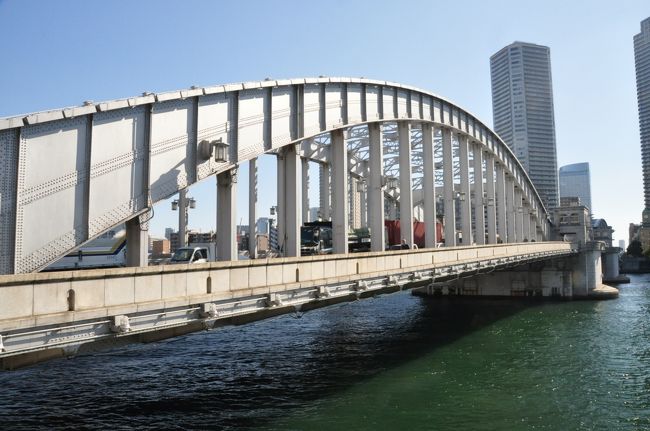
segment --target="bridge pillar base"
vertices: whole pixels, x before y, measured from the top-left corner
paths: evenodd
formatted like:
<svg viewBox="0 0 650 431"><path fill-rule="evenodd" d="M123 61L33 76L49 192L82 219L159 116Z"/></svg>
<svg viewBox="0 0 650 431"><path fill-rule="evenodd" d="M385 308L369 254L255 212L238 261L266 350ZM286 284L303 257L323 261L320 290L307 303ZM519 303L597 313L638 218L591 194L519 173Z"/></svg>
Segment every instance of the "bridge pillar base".
<svg viewBox="0 0 650 431"><path fill-rule="evenodd" d="M607 247L602 253L603 282L609 284L613 284L630 283L630 278L619 273L619 256L620 248L616 247Z"/></svg>
<svg viewBox="0 0 650 431"><path fill-rule="evenodd" d="M126 265L130 267L137 267L148 266L148 231L146 225L141 224L139 216L132 219L126 222Z"/></svg>

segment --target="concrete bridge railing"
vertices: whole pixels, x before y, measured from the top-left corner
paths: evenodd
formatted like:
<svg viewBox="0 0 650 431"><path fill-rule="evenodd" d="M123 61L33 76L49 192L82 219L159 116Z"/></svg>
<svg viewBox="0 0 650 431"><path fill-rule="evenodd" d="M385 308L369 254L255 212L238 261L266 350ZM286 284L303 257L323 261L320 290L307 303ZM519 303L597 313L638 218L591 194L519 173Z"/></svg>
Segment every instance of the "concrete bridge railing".
<svg viewBox="0 0 650 431"><path fill-rule="evenodd" d="M204 302L230 299L377 277L424 269L430 269L484 260L543 253L571 252L571 243L528 243L490 246L410 250L370 253L224 262L188 265L175 265L81 271L73 271L0 276L0 331L57 323L62 323Z"/></svg>

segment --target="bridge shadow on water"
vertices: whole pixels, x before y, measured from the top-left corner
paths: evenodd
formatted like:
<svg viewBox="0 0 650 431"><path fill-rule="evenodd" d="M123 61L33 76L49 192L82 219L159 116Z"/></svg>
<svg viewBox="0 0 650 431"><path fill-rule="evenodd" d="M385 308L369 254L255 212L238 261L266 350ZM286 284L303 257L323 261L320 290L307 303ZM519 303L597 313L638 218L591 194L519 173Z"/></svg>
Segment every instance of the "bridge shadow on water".
<svg viewBox="0 0 650 431"><path fill-rule="evenodd" d="M0 374L0 421L11 429L57 428L62 429L96 428L131 429L263 429L274 420L317 400L332 396L368 379L422 357L471 333L543 302L522 299L446 298L421 298L401 293L314 310L302 315L287 315L238 327L229 327L145 345L133 345L111 351L80 356L71 360L60 360L13 372Z"/></svg>

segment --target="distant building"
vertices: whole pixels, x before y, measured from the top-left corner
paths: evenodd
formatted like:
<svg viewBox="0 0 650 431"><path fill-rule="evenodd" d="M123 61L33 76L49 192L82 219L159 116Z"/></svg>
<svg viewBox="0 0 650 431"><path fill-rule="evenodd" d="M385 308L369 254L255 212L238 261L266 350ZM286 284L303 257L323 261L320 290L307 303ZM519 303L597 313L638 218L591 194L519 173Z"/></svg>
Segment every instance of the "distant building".
<svg viewBox="0 0 650 431"><path fill-rule="evenodd" d="M187 234L187 245L191 244L200 243L208 243L216 241L216 235L214 231L205 232L189 231ZM172 253L176 251L180 246L179 235L177 231L175 231L170 234L169 243L170 241L170 252Z"/></svg>
<svg viewBox="0 0 650 431"><path fill-rule="evenodd" d="M167 256L170 254L170 241L167 239L154 239L152 242L152 258L157 258Z"/></svg>
<svg viewBox="0 0 650 431"><path fill-rule="evenodd" d="M165 238L169 240L171 239L171 235L175 232L173 228L167 227L169 228L165 228Z"/></svg>
<svg viewBox="0 0 650 431"><path fill-rule="evenodd" d="M634 36L634 44L636 79L641 147L641 156L643 176L644 194L644 209L642 213L642 228L639 233L639 238L644 250L650 249L650 18L647 18L641 22L641 32Z"/></svg>
<svg viewBox="0 0 650 431"><path fill-rule="evenodd" d="M277 227L271 224L269 228L269 245L270 249L275 251L279 251L280 247Z"/></svg>
<svg viewBox="0 0 650 431"><path fill-rule="evenodd" d="M502 138L522 164L547 208L552 208L558 206L558 177L550 51L548 47L522 42L513 42L490 57L490 63L494 130Z"/></svg>
<svg viewBox="0 0 650 431"><path fill-rule="evenodd" d="M625 240L619 240L618 245L618 247L622 249L624 252L626 249L625 244Z"/></svg>
<svg viewBox="0 0 650 431"><path fill-rule="evenodd" d="M591 222L588 210L584 205L577 205L575 206L566 206L551 208L550 211L554 227L556 239L566 241L583 243L590 240L591 226Z"/></svg>
<svg viewBox="0 0 650 431"><path fill-rule="evenodd" d="M612 247L612 240L614 229L606 223L605 219L595 219L592 225L593 239L595 241L601 241L605 243L607 247Z"/></svg>
<svg viewBox="0 0 650 431"><path fill-rule="evenodd" d="M564 197L564 196L560 198L560 207L565 207L578 206L582 205L582 202L580 198L576 196L570 196Z"/></svg>
<svg viewBox="0 0 650 431"><path fill-rule="evenodd" d="M593 209L591 200L590 175L589 163L578 163L567 165L560 167L559 172L560 198L569 197L579 197L581 204L585 206L593 213Z"/></svg>
<svg viewBox="0 0 650 431"><path fill-rule="evenodd" d="M311 207L309 210L309 221L319 221L320 217L320 207Z"/></svg>
<svg viewBox="0 0 650 431"><path fill-rule="evenodd" d="M640 224L629 223L628 234L628 244L631 244L634 240L639 241L640 239L639 234L641 226Z"/></svg>
<svg viewBox="0 0 650 431"><path fill-rule="evenodd" d="M266 217L259 217L257 221L256 226L256 230L257 234L269 235L269 231L270 219Z"/></svg>
<svg viewBox="0 0 650 431"><path fill-rule="evenodd" d="M173 253L180 247L179 235L177 231L175 231L170 234L169 242L170 240L170 252Z"/></svg>
<svg viewBox="0 0 650 431"><path fill-rule="evenodd" d="M216 235L214 231L204 232L188 231L188 244L199 243L210 243L216 241Z"/></svg>
<svg viewBox="0 0 650 431"><path fill-rule="evenodd" d="M257 250L261 252L261 251L265 251L269 250L269 238L267 234L258 234L256 238L257 240Z"/></svg>
<svg viewBox="0 0 650 431"><path fill-rule="evenodd" d="M249 245L250 237L249 230L250 230L248 225L237 225L236 228L238 251L249 250Z"/></svg>

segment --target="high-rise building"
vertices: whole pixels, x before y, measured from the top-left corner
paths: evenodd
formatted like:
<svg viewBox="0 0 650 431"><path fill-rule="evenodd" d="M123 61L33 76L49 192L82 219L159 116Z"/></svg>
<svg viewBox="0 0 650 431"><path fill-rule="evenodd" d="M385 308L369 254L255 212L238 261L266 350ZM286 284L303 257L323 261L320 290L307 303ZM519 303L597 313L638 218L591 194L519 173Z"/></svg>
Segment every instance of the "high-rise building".
<svg viewBox="0 0 650 431"><path fill-rule="evenodd" d="M513 42L490 57L493 115L494 129L510 148L526 170L545 205L550 208L558 206L558 180L552 82L551 74L550 51L548 47L522 42Z"/></svg>
<svg viewBox="0 0 650 431"><path fill-rule="evenodd" d="M560 195L562 198L569 197L578 197L581 204L585 206L593 213L591 199L589 163L578 163L562 166L559 170L559 179Z"/></svg>
<svg viewBox="0 0 650 431"><path fill-rule="evenodd" d="M634 36L634 43L636 78L639 119L642 163L644 191L644 208L642 216L642 223L644 228L650 228L650 17L641 22L641 32Z"/></svg>

